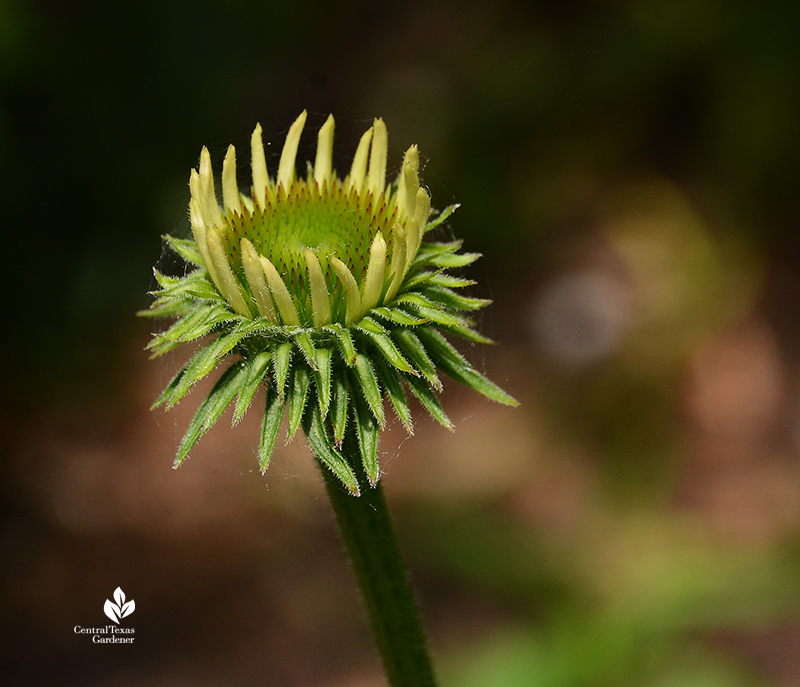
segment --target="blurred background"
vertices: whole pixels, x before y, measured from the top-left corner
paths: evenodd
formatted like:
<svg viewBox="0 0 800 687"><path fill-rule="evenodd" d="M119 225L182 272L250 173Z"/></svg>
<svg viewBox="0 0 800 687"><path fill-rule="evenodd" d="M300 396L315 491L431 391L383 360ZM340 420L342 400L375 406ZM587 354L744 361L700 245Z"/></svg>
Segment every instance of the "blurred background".
<svg viewBox="0 0 800 687"><path fill-rule="evenodd" d="M308 107L307 152L329 111L337 117L337 167L346 170L359 136L376 115L388 122L391 171L411 143L418 143L435 208L460 202L451 231L485 257L467 272L479 282L472 293L495 300L480 328L502 345L463 349L474 363L523 402L511 410L450 384L443 400L458 429L452 435L421 416L410 439L395 422L381 440L385 482L445 687L727 687L800 685L800 143L800 5L792 0L584 0L363 3L167 0L0 0L0 182L3 315L0 444L0 675L6 685L269 685L273 687L373 687L383 680L318 474L301 439L279 451L265 477L256 470L256 417L231 432L220 423L178 472L170 464L201 391L168 414L147 409L188 351L151 363L144 350L152 324L133 315L147 305L164 233L187 234L188 173L206 144L218 161L229 143L246 147L256 121L278 152L291 120ZM136 604L134 645L98 646L72 629L109 624L101 609L118 585Z"/></svg>

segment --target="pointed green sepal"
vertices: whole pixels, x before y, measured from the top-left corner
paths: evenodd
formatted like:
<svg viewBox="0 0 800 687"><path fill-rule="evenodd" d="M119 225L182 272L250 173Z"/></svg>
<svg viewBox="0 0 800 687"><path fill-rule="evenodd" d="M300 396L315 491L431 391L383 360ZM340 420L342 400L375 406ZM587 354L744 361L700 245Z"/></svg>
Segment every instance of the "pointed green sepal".
<svg viewBox="0 0 800 687"><path fill-rule="evenodd" d="M454 431L454 426L441 405L438 398L431 388L417 378L406 376L405 380L414 395L431 416L434 419L450 431Z"/></svg>
<svg viewBox="0 0 800 687"><path fill-rule="evenodd" d="M311 374L308 368L304 365L297 365L291 374L289 398L288 431L287 443L291 441L300 425L306 405L307 397Z"/></svg>
<svg viewBox="0 0 800 687"><path fill-rule="evenodd" d="M385 418L383 410L381 392L373 369L368 358L362 354L357 354L354 369L354 376L360 389L361 394L375 417L382 427L385 423Z"/></svg>
<svg viewBox="0 0 800 687"><path fill-rule="evenodd" d="M472 367L465 368L447 363L442 362L440 366L443 371L454 379L480 393L491 400L509 406L518 406L519 402Z"/></svg>
<svg viewBox="0 0 800 687"><path fill-rule="evenodd" d="M481 257L481 253L452 253L448 254L442 254L431 258L428 262L432 265L447 269L464 267L469 265Z"/></svg>
<svg viewBox="0 0 800 687"><path fill-rule="evenodd" d="M285 406L285 401L267 384L265 412L262 421L262 426L258 454L258 459L262 475L267 469L275 446L283 415Z"/></svg>
<svg viewBox="0 0 800 687"><path fill-rule="evenodd" d="M416 375L419 374L409 364L398 350L384 328L369 317L366 317L357 325L357 329L368 337L388 362L395 367L403 372Z"/></svg>
<svg viewBox="0 0 800 687"><path fill-rule="evenodd" d="M153 344L151 348L151 359L158 357L172 351L182 344L178 341L160 340L158 341L154 338L149 344Z"/></svg>
<svg viewBox="0 0 800 687"><path fill-rule="evenodd" d="M231 313L229 309L220 304L205 304L199 306L176 322L166 331L149 342L146 348L153 351L152 357L157 357L173 347L177 343L183 343L192 341L204 336L212 330L214 326L223 322L239 319L237 315Z"/></svg>
<svg viewBox="0 0 800 687"><path fill-rule="evenodd" d="M408 404L400 377L397 371L392 367L380 360L375 360L375 366L378 377L399 419L408 433L413 435L413 425L411 412Z"/></svg>
<svg viewBox="0 0 800 687"><path fill-rule="evenodd" d="M210 430L234 398L239 391L246 375L246 367L240 362L236 362L227 369L216 383L206 399L202 403L193 418L180 444L174 463L174 468L180 466L199 439Z"/></svg>
<svg viewBox="0 0 800 687"><path fill-rule="evenodd" d="M327 331L333 334L340 352L345 363L351 367L355 364L356 354L355 347L350 332L345 328L339 325L331 325L324 328Z"/></svg>
<svg viewBox="0 0 800 687"><path fill-rule="evenodd" d="M281 398L284 396L287 378L292 354L293 346L291 342L286 342L277 347L274 354L274 369L276 389Z"/></svg>
<svg viewBox="0 0 800 687"><path fill-rule="evenodd" d="M353 405L354 411L354 417L363 467L371 486L375 486L379 479L380 473L377 454L378 448L380 428L373 414L361 400L356 398Z"/></svg>
<svg viewBox="0 0 800 687"><path fill-rule="evenodd" d="M348 387L345 380L342 375L337 374L334 378L333 383L333 390L331 402L331 419L334 437L334 440L338 446L342 443L345 434L348 414Z"/></svg>
<svg viewBox="0 0 800 687"><path fill-rule="evenodd" d="M172 277L164 274L155 268L153 268L153 274L159 286L163 292L180 286L185 278L177 277Z"/></svg>
<svg viewBox="0 0 800 687"><path fill-rule="evenodd" d="M454 310L467 311L472 311L480 309L490 304L491 300L486 299L466 297L456 293L448 288L430 286L426 286L419 291L429 299L440 305Z"/></svg>
<svg viewBox="0 0 800 687"><path fill-rule="evenodd" d="M208 273L203 269L198 269L182 277L169 277L154 270L154 275L161 289L154 293L159 299L182 300L188 297L208 300L224 304L225 300L210 280Z"/></svg>
<svg viewBox="0 0 800 687"><path fill-rule="evenodd" d="M205 269L199 269L180 279L180 283L173 288L159 292L157 296L165 298L175 298L184 299L188 298L197 299L228 305L225 300L215 286Z"/></svg>
<svg viewBox="0 0 800 687"><path fill-rule="evenodd" d="M384 307L380 307L373 310L372 312L384 319L390 322L404 326L417 326L426 323L426 319L419 318L411 315L405 311L397 308Z"/></svg>
<svg viewBox="0 0 800 687"><path fill-rule="evenodd" d="M417 290L420 286L430 283L431 279L441 273L443 269L432 270L425 268L421 268L419 267L411 270L407 275L403 282L403 293L412 293Z"/></svg>
<svg viewBox="0 0 800 687"><path fill-rule="evenodd" d="M207 278L203 278L195 281L187 285L186 293L193 298L205 300L220 303L225 303L224 299L217 290L213 283Z"/></svg>
<svg viewBox="0 0 800 687"><path fill-rule="evenodd" d="M316 369L317 362L316 359L315 347L309 332L303 332L296 335L295 340L305 359L308 364L312 369Z"/></svg>
<svg viewBox="0 0 800 687"><path fill-rule="evenodd" d="M168 235L161 236L169 246L186 261L200 267L205 268L205 265L195 242L192 240L181 239Z"/></svg>
<svg viewBox="0 0 800 687"><path fill-rule="evenodd" d="M393 333L396 340L411 361L422 374L432 388L438 391L442 391L442 384L437 374L435 366L431 360L417 336L409 330L401 329L397 329Z"/></svg>
<svg viewBox="0 0 800 687"><path fill-rule="evenodd" d="M317 389L317 396L321 414L323 420L327 415L331 397L331 371L332 349L328 348L322 348L316 350L316 357L317 367L315 373L315 381Z"/></svg>
<svg viewBox="0 0 800 687"><path fill-rule="evenodd" d="M455 240L455 241L439 243L423 242L419 249L412 265L412 269L417 266L428 264L430 260L439 256L452 254L459 250L463 244L463 240Z"/></svg>
<svg viewBox="0 0 800 687"><path fill-rule="evenodd" d="M447 207L427 224L424 229L424 234L436 228L449 218L449 216L459 208L461 204L454 204Z"/></svg>
<svg viewBox="0 0 800 687"><path fill-rule="evenodd" d="M462 288L471 286L477 283L473 280L460 278L441 272L431 276L427 283L431 285L447 288Z"/></svg>
<svg viewBox="0 0 800 687"><path fill-rule="evenodd" d="M183 377L186 373L192 363L193 358L187 362L171 380L150 408L151 411L155 410L171 398Z"/></svg>
<svg viewBox="0 0 800 687"><path fill-rule="evenodd" d="M478 344L494 345L497 343L492 339L486 337L470 327L464 326L458 326L456 327L445 327L446 331L451 334Z"/></svg>
<svg viewBox="0 0 800 687"><path fill-rule="evenodd" d="M315 405L306 416L304 427L305 433L312 451L315 455L342 483L354 496L359 496L360 492L357 479L352 469L340 452L334 447L319 413L319 409Z"/></svg>
<svg viewBox="0 0 800 687"><path fill-rule="evenodd" d="M179 301L163 300L157 299L148 309L137 311L136 316L141 317L156 317L163 318L182 317L188 314L194 310L196 306L194 303L186 301Z"/></svg>
<svg viewBox="0 0 800 687"><path fill-rule="evenodd" d="M434 323L443 326L468 326L473 323L468 318L447 312L443 309L441 305L418 293L406 293L395 301L400 305L406 306L412 309L414 313L429 320Z"/></svg>
<svg viewBox="0 0 800 687"><path fill-rule="evenodd" d="M418 330L418 334L432 359L441 370L454 379L480 393L490 399L499 403L511 406L518 406L519 402L474 369L458 351L438 332L428 327L423 327Z"/></svg>
<svg viewBox="0 0 800 687"><path fill-rule="evenodd" d="M238 424L248 410L257 391L267 373L272 356L272 352L266 351L256 355L254 359L248 364L248 369L247 376L237 399L235 409L232 420L233 425Z"/></svg>
<svg viewBox="0 0 800 687"><path fill-rule="evenodd" d="M430 308L422 306L416 309L418 314L425 317L433 323L445 327L463 327L467 328L474 324L474 321L466 317L461 316L446 312L438 307Z"/></svg>
<svg viewBox="0 0 800 687"><path fill-rule="evenodd" d="M241 332L235 330L229 334L218 338L201 349L190 361L184 373L166 403L166 408L170 409L182 399L198 381L210 373L220 360L232 350L245 335Z"/></svg>

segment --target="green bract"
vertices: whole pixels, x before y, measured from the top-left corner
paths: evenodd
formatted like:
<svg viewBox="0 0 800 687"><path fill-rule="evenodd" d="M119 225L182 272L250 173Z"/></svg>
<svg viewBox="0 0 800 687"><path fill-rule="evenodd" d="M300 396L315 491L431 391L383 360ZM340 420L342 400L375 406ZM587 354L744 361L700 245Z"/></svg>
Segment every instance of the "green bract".
<svg viewBox="0 0 800 687"><path fill-rule="evenodd" d="M177 318L172 327L154 336L148 347L156 357L180 345L209 337L172 380L153 406L173 407L203 378L219 366L226 367L194 417L178 449L175 465L181 464L200 437L209 430L234 400L233 425L240 421L262 386L266 392L259 453L260 468L266 471L284 415L288 415L289 440L302 428L315 455L356 495L360 489L354 472L339 450L348 421L354 422L365 472L372 486L379 480L378 431L385 424L384 399L388 400L408 432L413 430L406 392L410 391L435 420L449 428L453 426L438 401L440 371L496 401L514 406L515 400L475 370L447 340L445 333L487 344L464 313L484 307L489 301L460 295L456 290L474 283L446 272L472 263L479 255L459 252L461 242L439 243L425 241L425 235L448 218L457 206L451 206L431 219L430 199L419 183L417 147L408 149L398 179L386 185L387 131L379 118L360 140L349 175L341 180L331 167L334 120L330 116L319 132L316 158L305 179L295 176L295 158L306 115L304 111L289 130L275 179L267 171L260 124L251 140L252 187L246 195L237 189L235 147L229 147L222 169L222 206L218 202L208 151L203 147L199 168L190 172L192 240L165 237L169 245L194 268L180 279L155 273L160 289L145 316Z"/></svg>

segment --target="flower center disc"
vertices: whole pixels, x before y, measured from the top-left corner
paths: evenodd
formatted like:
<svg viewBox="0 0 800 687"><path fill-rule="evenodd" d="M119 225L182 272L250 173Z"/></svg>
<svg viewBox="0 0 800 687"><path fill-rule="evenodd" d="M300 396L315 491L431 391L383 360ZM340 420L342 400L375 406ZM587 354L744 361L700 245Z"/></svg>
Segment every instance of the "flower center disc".
<svg viewBox="0 0 800 687"><path fill-rule="evenodd" d="M304 249L309 248L317 255L329 286L337 282L328 258L335 256L345 263L358 281L362 280L366 272L369 257L369 247L380 230L389 247L392 242L392 227L397 215L393 195L388 207L383 193L373 205L370 192L345 191L341 180L335 179L333 183L320 190L313 180L296 180L285 196L267 199L266 206L263 210L256 205L253 212L245 208L243 215L229 214L225 239L230 257L236 268L241 268L240 242L243 237L249 239L258 252L268 257L283 275L289 289L307 291Z"/></svg>

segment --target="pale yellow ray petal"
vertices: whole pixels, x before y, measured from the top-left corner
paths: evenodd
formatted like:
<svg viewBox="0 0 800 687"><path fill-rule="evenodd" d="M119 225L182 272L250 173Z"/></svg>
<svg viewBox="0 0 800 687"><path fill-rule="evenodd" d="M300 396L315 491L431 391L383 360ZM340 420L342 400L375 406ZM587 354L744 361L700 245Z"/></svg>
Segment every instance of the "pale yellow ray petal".
<svg viewBox="0 0 800 687"><path fill-rule="evenodd" d="M192 169L190 175L190 190L191 194L190 205L190 220L193 216L202 221L203 228L210 223L211 219L205 216L204 195L202 187L202 181L197 171ZM199 241L198 246L202 250L205 246L205 229L202 229L203 237L202 248ZM195 231L193 222L193 232ZM191 207L194 203L194 209Z"/></svg>
<svg viewBox="0 0 800 687"><path fill-rule="evenodd" d="M362 189L366 177L369 152L371 142L373 134L373 127L370 127L362 136L356 151L347 181L347 191L354 187L358 193Z"/></svg>
<svg viewBox="0 0 800 687"><path fill-rule="evenodd" d="M236 312L243 316L250 318L252 317L243 297L242 288L232 270L218 233L214 228L208 228L206 234L206 241L210 258L217 276L215 282L221 294L225 297Z"/></svg>
<svg viewBox="0 0 800 687"><path fill-rule="evenodd" d="M248 239L244 238L240 243L243 266L246 278L250 286L259 314L277 324L277 316L268 285L265 280L264 272L260 262L258 253Z"/></svg>
<svg viewBox="0 0 800 687"><path fill-rule="evenodd" d="M329 183L332 171L332 160L334 125L334 117L330 115L319 131L315 163L314 164L314 178L317 184L320 188Z"/></svg>
<svg viewBox="0 0 800 687"><path fill-rule="evenodd" d="M286 193L294 180L295 176L295 172L296 156L300 138L308 113L304 110L291 126L287 135L280 159L277 180L278 185L282 187Z"/></svg>
<svg viewBox="0 0 800 687"><path fill-rule="evenodd" d="M217 281L217 276L207 246L207 242L206 238L207 228L200 209L200 205L198 199L192 195L189 206L190 222L194 239L210 277L215 284ZM192 178L197 177L197 172L192 169Z"/></svg>
<svg viewBox="0 0 800 687"><path fill-rule="evenodd" d="M208 225L216 227L222 224L222 215L216 198L212 167L209 153L205 145L201 152L199 169L200 187L200 201L206 223Z"/></svg>
<svg viewBox="0 0 800 687"><path fill-rule="evenodd" d="M416 197L416 192L419 187L418 173L419 163L419 156L417 146L415 145L409 148L405 155L398 185L397 198L396 205L401 218L413 216L414 212L414 205Z"/></svg>
<svg viewBox="0 0 800 687"><path fill-rule="evenodd" d="M374 121L373 127L374 131L371 150L367 183L368 190L372 192L375 203L379 195L384 191L385 183L388 148L388 135L386 127L382 119L379 118Z"/></svg>
<svg viewBox="0 0 800 687"><path fill-rule="evenodd" d="M370 249L370 256L366 275L363 282L362 305L362 316L377 305L383 289L386 264L386 256L387 248L385 240L382 233L378 232L374 240Z"/></svg>
<svg viewBox="0 0 800 687"><path fill-rule="evenodd" d="M424 189L420 188L417 192L416 197L415 218L417 222L418 230L414 252L414 257L420 247L422 238L427 224L430 211L431 203L430 198Z"/></svg>
<svg viewBox="0 0 800 687"><path fill-rule="evenodd" d="M416 255L418 248L417 249L418 238L420 234L419 227L416 217L411 217L406 223L405 227L406 231L406 242L405 265L404 272L407 272Z"/></svg>
<svg viewBox="0 0 800 687"><path fill-rule="evenodd" d="M192 169L190 173L190 182L189 182L191 197L193 199L199 204L199 208L202 209L202 196L201 181L197 170Z"/></svg>
<svg viewBox="0 0 800 687"><path fill-rule="evenodd" d="M252 176L253 189L256 200L259 206L263 210L266 206L266 191L269 180L262 137L262 128L259 122L256 127L251 137L251 154Z"/></svg>
<svg viewBox="0 0 800 687"><path fill-rule="evenodd" d="M339 278L343 286L345 294L345 307L346 311L345 322L348 326L359 319L361 311L361 298L357 283L351 272L343 262L334 256L330 258L331 265Z"/></svg>
<svg viewBox="0 0 800 687"><path fill-rule="evenodd" d="M404 231L400 224L395 224L393 228L392 249L392 257L389 277L391 280L386 295L387 301L393 298L396 294L403 280L406 270L406 237Z"/></svg>
<svg viewBox="0 0 800 687"><path fill-rule="evenodd" d="M331 322L331 311L330 298L320 264L318 258L309 248L304 249L304 255L308 269L313 311L313 322L316 327L320 327Z"/></svg>
<svg viewBox="0 0 800 687"><path fill-rule="evenodd" d="M236 177L236 157L234 145L230 145L227 151L223 164L222 181L223 201L226 208L241 215L242 209Z"/></svg>
<svg viewBox="0 0 800 687"><path fill-rule="evenodd" d="M293 326L299 326L300 323L296 308L289 292L283 280L271 261L263 255L259 255L259 259L268 284L283 321L284 325Z"/></svg>

